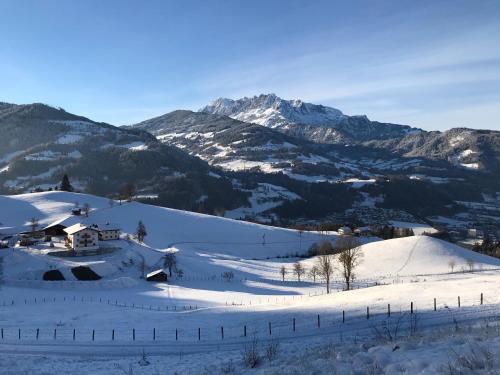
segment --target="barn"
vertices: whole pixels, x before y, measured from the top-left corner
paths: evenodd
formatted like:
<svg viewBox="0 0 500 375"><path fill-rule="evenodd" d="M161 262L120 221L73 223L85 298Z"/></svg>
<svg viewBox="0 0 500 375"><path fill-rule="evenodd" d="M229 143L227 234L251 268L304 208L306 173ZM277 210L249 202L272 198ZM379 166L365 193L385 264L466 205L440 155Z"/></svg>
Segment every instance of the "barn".
<svg viewBox="0 0 500 375"><path fill-rule="evenodd" d="M160 269L155 271L154 271L147 274L146 279L147 281L156 282L164 282L168 281L168 276L166 272L162 269Z"/></svg>

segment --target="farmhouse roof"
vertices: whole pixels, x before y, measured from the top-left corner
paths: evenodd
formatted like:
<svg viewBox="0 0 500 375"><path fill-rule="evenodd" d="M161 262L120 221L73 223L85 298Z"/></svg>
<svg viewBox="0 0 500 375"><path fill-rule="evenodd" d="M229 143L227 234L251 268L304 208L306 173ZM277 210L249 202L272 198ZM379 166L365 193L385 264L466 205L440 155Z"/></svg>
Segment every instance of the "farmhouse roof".
<svg viewBox="0 0 500 375"><path fill-rule="evenodd" d="M71 235L86 229L91 229L89 230L97 231L97 229L85 225L81 223L78 223L76 224L64 229L64 232Z"/></svg>
<svg viewBox="0 0 500 375"><path fill-rule="evenodd" d="M101 231L120 230L120 226L118 224L112 223L101 223L97 224L94 224L94 228L95 227L100 231Z"/></svg>

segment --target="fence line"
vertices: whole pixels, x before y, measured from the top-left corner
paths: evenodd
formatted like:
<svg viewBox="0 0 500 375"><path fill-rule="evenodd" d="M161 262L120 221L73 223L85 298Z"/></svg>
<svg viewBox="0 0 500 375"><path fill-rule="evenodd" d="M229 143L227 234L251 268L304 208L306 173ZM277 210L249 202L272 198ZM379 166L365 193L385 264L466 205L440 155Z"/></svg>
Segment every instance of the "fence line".
<svg viewBox="0 0 500 375"><path fill-rule="evenodd" d="M417 324L430 323L434 324L450 322L457 324L457 319L467 319L496 316L500 316L500 308L497 301L493 302L486 299L482 293L476 298L462 298L458 295L454 306L441 302L438 306L435 297L429 305L434 308L422 311L417 310L418 306L412 300L407 304L407 308L399 311L391 310L391 304L383 305L372 305L356 309L337 311L330 314L299 314L299 318L292 313L287 313L287 319L272 319L263 321L260 317L253 322L241 322L236 325L205 326L177 327L159 327L118 329L114 328L105 329L66 327L59 326L47 328L31 327L0 327L0 343L17 342L33 343L40 342L101 342L177 342L185 342L229 340L242 339L250 336L273 337L293 337L298 334L303 335L312 335L320 333L340 333L355 332L372 328L369 324L380 322L389 321L399 325L402 318L409 318L403 324L410 327Z"/></svg>

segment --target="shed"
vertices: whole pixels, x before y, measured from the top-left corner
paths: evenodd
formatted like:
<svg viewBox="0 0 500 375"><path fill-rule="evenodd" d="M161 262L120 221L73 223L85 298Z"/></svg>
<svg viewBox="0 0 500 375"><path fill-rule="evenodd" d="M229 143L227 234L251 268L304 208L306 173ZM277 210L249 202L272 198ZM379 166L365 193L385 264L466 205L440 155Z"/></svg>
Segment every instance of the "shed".
<svg viewBox="0 0 500 375"><path fill-rule="evenodd" d="M158 282L164 282L168 281L168 276L166 272L162 269L158 269L160 270L156 270L147 274L146 279L147 281Z"/></svg>

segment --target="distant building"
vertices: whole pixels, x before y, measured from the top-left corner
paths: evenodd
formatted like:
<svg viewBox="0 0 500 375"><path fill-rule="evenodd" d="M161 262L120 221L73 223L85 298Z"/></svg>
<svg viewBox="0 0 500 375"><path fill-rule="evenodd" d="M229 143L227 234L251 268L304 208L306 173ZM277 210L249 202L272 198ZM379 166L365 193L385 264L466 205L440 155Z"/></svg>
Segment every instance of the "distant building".
<svg viewBox="0 0 500 375"><path fill-rule="evenodd" d="M479 229L473 228L469 228L467 234L469 238L482 238L483 236L483 231Z"/></svg>
<svg viewBox="0 0 500 375"><path fill-rule="evenodd" d="M351 228L347 227L348 226L344 226L338 229L338 233L341 235L351 235L352 233L352 232Z"/></svg>
<svg viewBox="0 0 500 375"><path fill-rule="evenodd" d="M371 231L369 227L358 227L360 228L356 228L353 232L355 236L362 237L366 237L371 236Z"/></svg>
<svg viewBox="0 0 500 375"><path fill-rule="evenodd" d="M66 241L67 245L71 247L75 251L83 251L98 250L99 248L98 242L99 238L99 231L95 228L78 223L67 228L63 230L67 234Z"/></svg>

